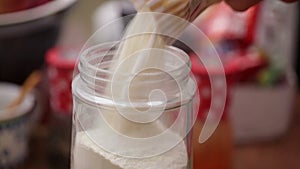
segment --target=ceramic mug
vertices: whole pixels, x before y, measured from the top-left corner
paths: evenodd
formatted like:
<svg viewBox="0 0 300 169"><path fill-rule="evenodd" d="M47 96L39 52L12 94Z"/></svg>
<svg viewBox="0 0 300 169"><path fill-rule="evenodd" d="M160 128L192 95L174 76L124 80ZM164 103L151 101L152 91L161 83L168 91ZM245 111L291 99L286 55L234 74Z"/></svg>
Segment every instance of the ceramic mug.
<svg viewBox="0 0 300 169"><path fill-rule="evenodd" d="M36 106L35 96L31 93L27 95L21 103L16 108L12 110L8 110L7 107L14 99L18 97L20 90L19 86L7 83L0 83L0 168L5 169L12 168L23 162L27 155L28 151L28 142L31 128L34 120L33 119L34 110Z"/></svg>

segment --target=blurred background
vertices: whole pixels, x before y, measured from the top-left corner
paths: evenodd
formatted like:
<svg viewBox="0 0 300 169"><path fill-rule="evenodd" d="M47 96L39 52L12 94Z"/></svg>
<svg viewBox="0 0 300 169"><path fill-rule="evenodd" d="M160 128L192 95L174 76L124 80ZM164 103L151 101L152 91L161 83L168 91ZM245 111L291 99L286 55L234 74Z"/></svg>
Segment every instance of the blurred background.
<svg viewBox="0 0 300 169"><path fill-rule="evenodd" d="M300 96L298 91L300 71L299 44L299 3L287 3L271 0L263 0L261 3L243 12L233 11L225 2L210 7L193 23L206 34L216 48L224 66L227 82L227 99L223 117L221 123L212 137L206 143L196 146L200 153L194 153L194 164L196 169L300 169ZM69 169L71 137L71 125L72 103L71 84L75 63L81 48L94 32L112 20L137 12L128 0L86 0L82 1L70 0L0 0L0 169L22 169ZM200 71L203 66L192 51L179 41L174 45L183 49L190 55L192 63L192 70L198 82L199 91L202 98L209 91L210 83L206 74ZM124 20L123 25L119 25L112 31L108 31L102 34L97 34L97 41L101 42L119 40L128 20ZM205 121L211 97L202 100L199 110L200 121ZM194 37L192 32L185 31L182 36L186 38ZM215 76L218 77L218 68L213 68L217 70ZM19 104L10 104L14 102Z"/></svg>

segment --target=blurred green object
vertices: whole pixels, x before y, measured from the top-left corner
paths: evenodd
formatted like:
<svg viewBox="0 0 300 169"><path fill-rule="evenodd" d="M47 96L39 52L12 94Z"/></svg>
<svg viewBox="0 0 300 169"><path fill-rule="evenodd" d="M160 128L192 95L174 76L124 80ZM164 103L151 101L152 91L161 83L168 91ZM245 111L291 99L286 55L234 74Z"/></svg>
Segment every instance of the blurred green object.
<svg viewBox="0 0 300 169"><path fill-rule="evenodd" d="M258 77L258 82L263 86L274 86L278 84L283 79L284 75L284 71L278 67L272 65L265 70L260 73Z"/></svg>

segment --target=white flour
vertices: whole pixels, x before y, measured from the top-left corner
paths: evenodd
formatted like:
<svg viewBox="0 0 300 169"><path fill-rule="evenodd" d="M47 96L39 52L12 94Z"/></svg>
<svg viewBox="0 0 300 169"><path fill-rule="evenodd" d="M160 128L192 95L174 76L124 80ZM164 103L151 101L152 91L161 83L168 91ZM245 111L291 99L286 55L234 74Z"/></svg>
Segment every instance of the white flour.
<svg viewBox="0 0 300 169"><path fill-rule="evenodd" d="M118 143L119 139L113 139L117 141L111 141L107 138L98 136L92 139L84 132L77 132L76 137L74 151L74 165L74 169L186 169L188 162L188 156L185 143L182 141L172 149L160 155L147 158L131 158L118 156L106 151L97 145L94 141L100 140L104 140L108 143L114 146L115 149L120 152L125 151L126 147L122 147ZM111 66L110 70L115 71L119 64L121 65L114 76L117 80L126 83L128 77L121 76L117 73L128 72L134 74L141 68L162 67L165 65L165 61L160 57L153 58L150 54L145 60L145 57L138 57L132 62L121 64L124 59L126 59L134 53L147 49L157 48L164 49L167 45L161 36L155 34L159 29L156 24L154 16L149 15L145 16L141 16L137 15L128 28L125 34L124 41L121 43L117 53L117 62ZM147 130L140 130L140 126L123 118L122 116L117 113L102 113L102 117L116 129L124 135L129 137L133 132L133 136L147 135L152 132L156 134L160 132L158 124L154 123L148 126ZM111 90L115 97L122 98L126 98L126 85ZM149 146L154 149L157 149L161 146L158 144L172 144L170 140L167 139L162 142L151 142ZM145 90L136 90L131 93L131 97L134 98L144 94ZM139 154L148 154L149 152L145 152L141 147L137 147ZM93 132L103 133L108 132L99 126L102 130L92 131ZM174 138L175 134L170 132L168 135ZM143 80L140 79L132 83L139 83ZM150 11L146 7L143 11ZM171 88L177 85L169 86ZM109 89L106 93L110 93Z"/></svg>
<svg viewBox="0 0 300 169"><path fill-rule="evenodd" d="M74 149L74 169L186 169L188 160L187 157L186 147L184 142L179 143L178 145L164 154L149 158L139 159L127 158L118 156L110 153L104 150L94 143L85 132L79 132L76 137L76 141Z"/></svg>

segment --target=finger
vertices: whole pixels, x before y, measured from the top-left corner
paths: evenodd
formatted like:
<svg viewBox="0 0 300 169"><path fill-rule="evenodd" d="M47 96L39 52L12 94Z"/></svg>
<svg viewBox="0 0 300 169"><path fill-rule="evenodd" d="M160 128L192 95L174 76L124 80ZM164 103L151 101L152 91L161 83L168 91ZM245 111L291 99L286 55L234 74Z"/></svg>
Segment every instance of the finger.
<svg viewBox="0 0 300 169"><path fill-rule="evenodd" d="M260 2L262 0L225 0L227 3L228 4L235 10L240 11L244 11L248 9L250 7Z"/></svg>
<svg viewBox="0 0 300 169"><path fill-rule="evenodd" d="M288 3L296 2L298 0L281 0Z"/></svg>

